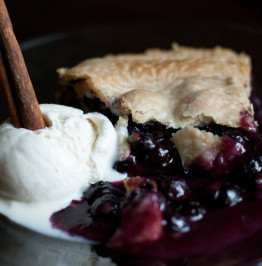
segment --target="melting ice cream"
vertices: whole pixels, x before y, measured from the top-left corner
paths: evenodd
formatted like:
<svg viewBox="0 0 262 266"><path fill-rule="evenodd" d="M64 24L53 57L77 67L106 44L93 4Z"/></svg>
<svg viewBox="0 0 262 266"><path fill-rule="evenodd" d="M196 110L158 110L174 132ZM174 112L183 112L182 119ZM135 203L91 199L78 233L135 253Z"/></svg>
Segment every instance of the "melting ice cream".
<svg viewBox="0 0 262 266"><path fill-rule="evenodd" d="M56 236L64 233L53 229L49 222L50 215L55 211L68 205L72 199L80 199L84 190L91 184L100 180L109 181L117 181L126 177L113 170L112 166L117 158L117 134L111 122L104 116L98 113L83 114L81 110L60 105L46 104L41 107L47 128L33 131L22 128L15 129L8 119L0 126L0 212L14 221L40 232Z"/></svg>

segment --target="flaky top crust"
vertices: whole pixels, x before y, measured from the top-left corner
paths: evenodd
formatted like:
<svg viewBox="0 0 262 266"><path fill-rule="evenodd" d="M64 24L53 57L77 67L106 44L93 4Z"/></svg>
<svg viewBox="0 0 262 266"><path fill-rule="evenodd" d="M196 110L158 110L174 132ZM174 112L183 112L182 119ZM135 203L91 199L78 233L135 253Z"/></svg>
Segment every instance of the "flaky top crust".
<svg viewBox="0 0 262 266"><path fill-rule="evenodd" d="M177 149L181 159L184 166L190 167L190 165L194 162L197 157L201 155L204 160L210 164L213 162L221 148L221 141L220 137L210 132L201 131L200 129L196 128L187 127L180 130L173 134L173 141Z"/></svg>
<svg viewBox="0 0 262 266"><path fill-rule="evenodd" d="M174 128L182 128L210 122L233 127L240 127L241 111L246 110L251 110L249 98L250 90L250 58L244 54L238 54L229 49L218 47L211 49L200 49L184 47L174 44L172 50L166 51L155 49L148 50L143 54L109 55L103 58L89 59L70 69L63 68L58 70L62 85L74 86L79 98L86 97L97 97L103 102L115 113L122 116L131 114L134 121L138 123L143 123L151 120L160 122Z"/></svg>

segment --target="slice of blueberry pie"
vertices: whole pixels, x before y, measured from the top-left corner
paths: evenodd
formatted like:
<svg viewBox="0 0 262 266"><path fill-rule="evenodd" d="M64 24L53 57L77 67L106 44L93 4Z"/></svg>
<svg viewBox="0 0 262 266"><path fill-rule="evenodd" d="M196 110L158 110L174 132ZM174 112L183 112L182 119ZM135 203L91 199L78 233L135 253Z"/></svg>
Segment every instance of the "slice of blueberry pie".
<svg viewBox="0 0 262 266"><path fill-rule="evenodd" d="M81 107L86 111L96 111L107 115L114 124L119 136L119 158L114 167L120 172L129 174L127 179L117 183L101 182L91 185L85 193L81 201L72 201L71 205L53 215L51 219L54 226L75 235L79 235L103 244L110 255L117 261L122 261L120 254L125 254L124 258L147 259L172 261L216 252L245 238L262 229L262 142L259 124L255 121L253 107L251 100L251 67L249 55L218 47L211 49L202 49L183 47L174 44L169 51L154 49L148 50L143 54L110 55L102 58L89 59L70 69L59 69L60 81L64 88L59 97L60 103ZM256 97L254 109L261 108L260 100Z"/></svg>

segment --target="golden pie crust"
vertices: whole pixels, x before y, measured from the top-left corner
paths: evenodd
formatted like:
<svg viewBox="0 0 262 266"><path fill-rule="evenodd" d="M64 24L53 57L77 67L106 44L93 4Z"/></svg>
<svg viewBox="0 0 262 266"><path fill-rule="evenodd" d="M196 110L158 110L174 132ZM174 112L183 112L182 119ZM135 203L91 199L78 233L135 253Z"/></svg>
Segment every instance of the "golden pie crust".
<svg viewBox="0 0 262 266"><path fill-rule="evenodd" d="M250 57L243 53L237 53L231 50L220 47L208 49L185 47L174 44L170 50L151 49L142 54L132 54L110 55L100 58L88 59L69 69L63 68L58 70L60 82L63 86L73 87L79 99L86 97L91 98L98 97L115 114L121 117L132 115L133 122L140 123L151 121L157 121L165 125L179 130L173 137L174 144L177 148L184 164L190 165L193 160L208 147L219 150L220 142L219 137L207 132L203 132L192 127L205 123L214 123L225 126L234 127L240 127L243 111L248 112L253 116L253 109L249 99L251 88L250 82L251 62ZM122 155L128 152L124 147ZM122 138L121 143L124 143Z"/></svg>
<svg viewBox="0 0 262 266"><path fill-rule="evenodd" d="M221 144L222 146L221 140L218 136L213 134L209 132L202 131L197 128L192 128L186 127L173 134L173 140L176 147L179 153L181 159L184 165L189 166L193 163L195 159L201 155L204 160L208 162L212 163L217 155L221 149Z"/></svg>
<svg viewBox="0 0 262 266"><path fill-rule="evenodd" d="M211 49L202 49L182 47L175 44L172 50L167 51L156 49L151 49L142 54L109 55L102 58L88 59L70 69L62 68L58 70L61 84L75 87L78 97L97 97L109 107L113 113L122 116L131 114L134 121L138 123L143 123L150 120L157 121L174 128L182 128L197 125L201 123L215 123L238 128L242 110L252 110L249 99L250 91L250 57L242 53L238 54L231 50L218 47Z"/></svg>

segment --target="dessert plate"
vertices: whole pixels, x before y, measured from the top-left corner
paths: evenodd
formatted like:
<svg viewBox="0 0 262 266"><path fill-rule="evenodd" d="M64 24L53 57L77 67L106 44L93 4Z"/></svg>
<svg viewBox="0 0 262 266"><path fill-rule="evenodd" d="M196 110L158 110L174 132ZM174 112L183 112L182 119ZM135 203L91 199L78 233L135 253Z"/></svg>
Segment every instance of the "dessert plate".
<svg viewBox="0 0 262 266"><path fill-rule="evenodd" d="M170 44L175 41L182 45L201 47L212 47L218 45L231 48L239 52L244 51L251 55L254 72L258 85L262 85L262 75L260 71L262 67L262 55L259 51L262 44L262 30L250 28L244 25L232 24L219 25L211 24L186 23L178 21L170 23L161 23L155 22L135 24L113 25L100 25L68 32L63 32L41 37L21 43L21 46L30 75L40 103L54 102L56 93L58 89L56 69L63 66L71 67L83 59L104 55L110 53L141 52L148 48L158 47L164 49L170 48ZM0 265L7 265L46 265L47 257L50 265L80 265L84 262L88 265L88 257L85 252L85 244L64 241L43 236L15 225L1 216L0 221ZM189 265L221 265L254 265L260 262L262 251L261 245L262 235L259 234L223 252L210 257L203 256L190 261ZM2 97L0 97L0 115L1 121L7 117ZM68 263L64 258L65 254L63 250L68 250L67 255L72 254Z"/></svg>

